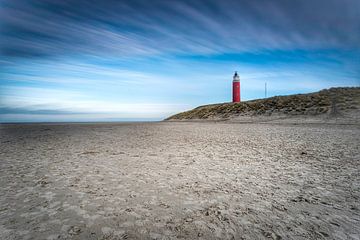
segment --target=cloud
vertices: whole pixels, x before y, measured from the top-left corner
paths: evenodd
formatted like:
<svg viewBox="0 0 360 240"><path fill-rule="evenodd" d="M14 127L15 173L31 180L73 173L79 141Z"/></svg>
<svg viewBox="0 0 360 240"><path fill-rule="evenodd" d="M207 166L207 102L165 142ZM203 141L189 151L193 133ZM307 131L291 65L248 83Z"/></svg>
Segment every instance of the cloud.
<svg viewBox="0 0 360 240"><path fill-rule="evenodd" d="M57 110L49 109L36 109L20 108L22 107L17 108L11 107L0 107L0 115L19 115L17 114L26 115L68 115L75 114L74 112Z"/></svg>
<svg viewBox="0 0 360 240"><path fill-rule="evenodd" d="M268 1L264 0L175 0L171 1L155 0L151 1L137 0L120 1L70 0L55 1L49 0L0 0L0 117L8 119L96 119L112 117L117 118L159 118L203 104L230 101L232 71L238 70L242 79L243 99L250 99L262 97L264 82L268 82L269 95L314 91L333 86L359 86L360 72L360 16L358 12L360 0L315 0L311 1L295 0Z"/></svg>
<svg viewBox="0 0 360 240"><path fill-rule="evenodd" d="M121 103L117 101L93 99L89 96L80 92L65 90L59 90L30 87L7 87L3 89L2 98L0 104L0 115L14 114L49 115L64 115L70 117L70 115L92 115L93 117L100 116L115 116L125 118L163 118L170 114L188 109L189 105L183 104L148 102L139 102L135 103L130 101Z"/></svg>
<svg viewBox="0 0 360 240"><path fill-rule="evenodd" d="M360 17L357 11L360 7L360 2L356 0L344 0L286 1L245 0L239 1L232 0L222 1L211 0L191 1L163 1L159 0L149 1L134 0L130 1L103 1L65 0L61 1L39 0L22 1L18 0L2 0L0 7L0 54L6 57L55 57L67 55L114 56L122 57L133 56L148 56L156 54L215 54L225 52L253 51L268 49L283 49L346 48L359 48L360 36Z"/></svg>

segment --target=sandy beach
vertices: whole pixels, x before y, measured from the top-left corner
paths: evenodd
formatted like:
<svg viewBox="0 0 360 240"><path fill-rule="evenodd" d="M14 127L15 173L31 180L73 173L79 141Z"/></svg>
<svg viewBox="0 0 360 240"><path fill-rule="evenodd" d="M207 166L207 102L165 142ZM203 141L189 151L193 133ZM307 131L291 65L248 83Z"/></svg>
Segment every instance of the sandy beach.
<svg viewBox="0 0 360 240"><path fill-rule="evenodd" d="M183 239L360 239L360 126L355 124L240 123L214 122L161 122L153 123L45 124L0 124L0 239Z"/></svg>

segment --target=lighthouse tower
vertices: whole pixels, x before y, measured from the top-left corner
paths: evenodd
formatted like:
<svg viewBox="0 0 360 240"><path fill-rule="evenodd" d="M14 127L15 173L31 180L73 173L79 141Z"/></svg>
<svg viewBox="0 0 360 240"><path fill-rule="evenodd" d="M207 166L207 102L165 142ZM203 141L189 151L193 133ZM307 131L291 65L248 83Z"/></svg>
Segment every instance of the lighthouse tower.
<svg viewBox="0 0 360 240"><path fill-rule="evenodd" d="M241 101L240 94L240 78L236 71L233 77L233 102L239 102Z"/></svg>

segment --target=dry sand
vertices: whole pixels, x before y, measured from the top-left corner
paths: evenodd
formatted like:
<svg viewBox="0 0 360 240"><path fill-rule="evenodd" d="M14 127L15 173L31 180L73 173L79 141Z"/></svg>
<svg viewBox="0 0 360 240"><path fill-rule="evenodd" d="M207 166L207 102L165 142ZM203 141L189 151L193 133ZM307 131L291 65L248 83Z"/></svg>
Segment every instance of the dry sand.
<svg viewBox="0 0 360 240"><path fill-rule="evenodd" d="M0 125L0 239L269 239L360 239L360 149L360 125L324 124L303 124L269 123L263 124L217 123L191 123L161 122L163 123L101 124Z"/></svg>

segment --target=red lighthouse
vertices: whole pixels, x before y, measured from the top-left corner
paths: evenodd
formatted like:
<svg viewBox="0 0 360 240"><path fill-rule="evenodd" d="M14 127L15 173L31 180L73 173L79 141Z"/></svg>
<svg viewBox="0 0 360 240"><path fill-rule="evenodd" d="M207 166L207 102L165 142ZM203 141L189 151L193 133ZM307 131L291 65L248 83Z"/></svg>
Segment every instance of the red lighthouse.
<svg viewBox="0 0 360 240"><path fill-rule="evenodd" d="M233 77L233 102L239 102L241 101L240 92L240 78L236 71Z"/></svg>

